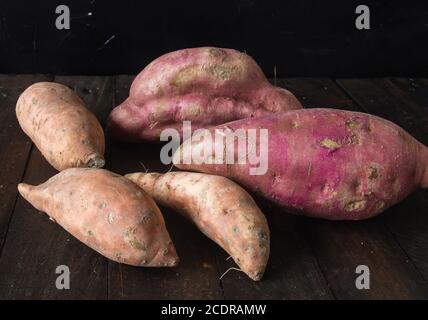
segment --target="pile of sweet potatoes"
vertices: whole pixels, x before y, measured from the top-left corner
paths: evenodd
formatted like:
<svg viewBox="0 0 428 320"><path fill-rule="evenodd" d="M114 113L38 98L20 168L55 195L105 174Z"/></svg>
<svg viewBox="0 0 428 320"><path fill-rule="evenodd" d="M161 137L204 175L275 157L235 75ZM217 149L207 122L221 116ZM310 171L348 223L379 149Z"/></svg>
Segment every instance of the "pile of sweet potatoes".
<svg viewBox="0 0 428 320"><path fill-rule="evenodd" d="M428 149L395 124L375 116L362 113L330 109L304 109L291 92L271 85L253 59L235 50L205 47L181 50L164 55L151 63L137 76L130 89L130 96L112 111L108 121L108 132L113 138L124 141L158 141L163 129L175 129L181 133L182 121L192 121L192 129L202 129L181 145L174 155L173 163L179 169L201 172L133 173L124 177L104 169L104 133L98 121L73 90L56 83L36 83L23 92L17 103L16 112L20 125L51 165L61 172L39 186L18 184L19 193L36 208L47 213L49 217L78 239L111 260L136 266L171 267L178 265L179 259L158 204L182 214L206 235L229 253L241 270L254 280L260 280L266 268L270 250L270 233L266 218L245 188L281 206L287 211L333 220L355 220L373 217L400 201L418 187L428 187ZM242 132L237 136L248 148L241 154L234 139L231 145L223 143L225 132ZM244 161L249 157L260 158L263 152L267 160L265 170L254 174L253 163ZM184 161L194 156L196 150L203 161ZM208 141L207 136L221 138Z"/></svg>

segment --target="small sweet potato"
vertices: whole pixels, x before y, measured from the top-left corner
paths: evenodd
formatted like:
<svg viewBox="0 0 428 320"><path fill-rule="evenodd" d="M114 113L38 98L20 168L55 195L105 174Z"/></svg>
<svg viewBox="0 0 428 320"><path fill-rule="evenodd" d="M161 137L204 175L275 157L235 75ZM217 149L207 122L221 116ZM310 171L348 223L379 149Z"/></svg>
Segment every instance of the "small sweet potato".
<svg viewBox="0 0 428 320"><path fill-rule="evenodd" d="M249 194L235 183L225 177L189 172L173 172L165 174L151 173L132 173L125 176L137 184L152 197L159 204L176 210L193 222L203 233L218 244L228 252L243 271L253 280L260 280L264 272L268 260L270 244L268 224L265 217Z"/></svg>
<svg viewBox="0 0 428 320"><path fill-rule="evenodd" d="M249 174L249 167L255 167L246 160L244 164L232 163L226 164L226 156L222 162L209 164L208 160L216 157L215 150L226 150L218 139L212 146L208 145L209 141L197 135L183 143L174 156L175 165L184 170L191 170L227 176L244 186L260 194L292 212L296 211L310 216L335 220L355 220L373 217L403 199L419 186L428 187L428 149L401 128L389 121L378 117L362 113L321 108L319 109L303 109L258 118L239 120L210 130L213 137L216 130L228 128L232 133L239 129L253 129L257 130L266 129L268 133L268 143L262 146L258 137L256 148L249 148L248 155L258 154L262 147L266 148L268 164L265 174L253 175ZM183 156L187 157L195 149L203 149L206 162L186 164L182 162ZM229 151L236 159L238 151L236 147L234 151Z"/></svg>
<svg viewBox="0 0 428 320"><path fill-rule="evenodd" d="M75 237L104 256L115 261L131 265L156 267L177 265L178 259L174 246L166 229L164 221L160 211L152 199L140 188L128 179L103 169L87 168L71 168L62 171L44 183L38 186L21 183L17 186L20 194L36 208L47 213L50 217Z"/></svg>
<svg viewBox="0 0 428 320"><path fill-rule="evenodd" d="M165 54L152 62L137 76L132 84L129 97L112 111L109 120L109 130L114 138L126 141L136 141L140 140L159 141L161 131L166 128L173 128L182 133L182 121L187 120L192 121L192 129L217 125L238 119L302 108L301 104L289 91L271 85L257 64L250 56L235 50L210 47L203 47L181 50Z"/></svg>
<svg viewBox="0 0 428 320"><path fill-rule="evenodd" d="M103 167L105 162L103 157L105 145L103 130L96 117L86 108L84 103L74 91L61 84L49 82L40 82L30 86L19 97L16 108L16 114L23 131L28 135L50 164L59 171L72 167Z"/></svg>

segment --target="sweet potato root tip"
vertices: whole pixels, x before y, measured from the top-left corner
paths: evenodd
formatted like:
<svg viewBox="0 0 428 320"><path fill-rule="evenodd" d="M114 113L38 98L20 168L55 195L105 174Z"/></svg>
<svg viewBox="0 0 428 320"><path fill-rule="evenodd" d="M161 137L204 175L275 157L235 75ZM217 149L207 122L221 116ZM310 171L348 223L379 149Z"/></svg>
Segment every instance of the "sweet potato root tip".
<svg viewBox="0 0 428 320"><path fill-rule="evenodd" d="M35 186L24 183L19 183L18 186L18 190L22 197L25 197L23 198L28 199L29 194Z"/></svg>
<svg viewBox="0 0 428 320"><path fill-rule="evenodd" d="M260 281L263 275L263 273L262 272L259 272L255 273L251 273L247 275L254 281Z"/></svg>
<svg viewBox="0 0 428 320"><path fill-rule="evenodd" d="M92 156L87 163L87 167L92 168L100 168L104 167L105 163L105 161L103 157L98 154L96 154Z"/></svg>
<svg viewBox="0 0 428 320"><path fill-rule="evenodd" d="M158 252L150 262L145 261L145 264L141 264L150 267L174 267L178 265L179 263L179 258L176 253L175 248L171 247L171 248L162 249L158 251Z"/></svg>

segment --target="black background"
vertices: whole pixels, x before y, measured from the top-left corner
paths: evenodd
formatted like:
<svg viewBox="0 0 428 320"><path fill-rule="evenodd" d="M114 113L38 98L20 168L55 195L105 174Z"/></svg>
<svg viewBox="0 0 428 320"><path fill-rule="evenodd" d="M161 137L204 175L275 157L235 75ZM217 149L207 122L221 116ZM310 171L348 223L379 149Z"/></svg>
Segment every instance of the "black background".
<svg viewBox="0 0 428 320"><path fill-rule="evenodd" d="M392 76L428 76L428 1L319 1L299 0L268 1L246 0L216 1L138 1L134 0L104 1L99 0L45 1L0 0L0 73L106 74L137 73L152 60L164 53L182 48L208 45L235 48L246 52L255 58L268 76L272 77L275 66L277 77L304 76L355 77ZM61 4L69 5L71 13L71 30L57 30L55 26L55 7ZM355 29L356 7L360 4L367 4L371 11L371 30L359 30Z"/></svg>

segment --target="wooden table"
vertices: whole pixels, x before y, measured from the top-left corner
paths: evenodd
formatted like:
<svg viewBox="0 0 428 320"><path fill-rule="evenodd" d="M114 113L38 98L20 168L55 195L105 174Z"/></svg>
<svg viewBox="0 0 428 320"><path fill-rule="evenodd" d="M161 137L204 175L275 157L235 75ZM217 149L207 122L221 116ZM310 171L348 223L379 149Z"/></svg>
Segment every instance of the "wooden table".
<svg viewBox="0 0 428 320"><path fill-rule="evenodd" d="M428 299L428 191L419 190L402 202L375 219L358 222L331 222L290 215L259 200L259 204L269 219L271 231L271 258L262 282L253 282L240 272L231 271L219 280L224 271L234 265L225 252L175 212L163 209L166 222L181 259L180 266L172 269L136 268L109 261L79 242L17 195L17 182L25 181L36 185L56 174L19 127L14 110L18 95L30 84L39 81L56 81L72 87L80 94L100 120L104 123L112 107L123 100L127 95L133 76L63 76L41 75L0 75L0 299L26 298L47 299L238 299ZM428 80L400 78L368 79L329 79L298 78L277 80L276 84L292 90L306 107L332 107L369 112L390 119L407 130L422 142L428 145ZM107 168L120 173L143 170L142 163L150 171L166 171L170 168L160 164L159 157L160 147L155 145L123 145L107 140ZM71 290L56 290L56 268L60 265L67 265L71 273ZM357 265L367 265L370 270L370 290L358 290L355 285Z"/></svg>

